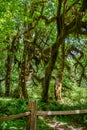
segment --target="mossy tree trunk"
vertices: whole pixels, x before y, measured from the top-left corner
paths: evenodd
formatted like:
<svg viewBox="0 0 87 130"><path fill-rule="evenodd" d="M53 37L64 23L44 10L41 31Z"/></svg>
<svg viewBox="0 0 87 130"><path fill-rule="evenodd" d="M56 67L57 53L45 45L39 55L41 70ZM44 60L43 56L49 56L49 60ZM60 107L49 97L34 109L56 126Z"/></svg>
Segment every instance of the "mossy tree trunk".
<svg viewBox="0 0 87 130"><path fill-rule="evenodd" d="M48 102L48 95L49 87L51 76L53 70L57 59L58 51L59 48L61 43L62 43L62 39L64 39L64 37L61 38L60 36L57 40L57 41L52 47L51 52L51 56L47 65L45 69L45 75L42 86L42 101L44 102Z"/></svg>
<svg viewBox="0 0 87 130"><path fill-rule="evenodd" d="M8 46L8 50L6 64L6 70L5 83L5 96L9 96L10 94L10 90L11 76L12 64L13 62L15 50L15 44L17 37L18 36L14 36L12 40L11 45Z"/></svg>
<svg viewBox="0 0 87 130"><path fill-rule="evenodd" d="M21 97L24 98L28 98L28 96L26 86L26 65L27 51L27 43L24 39L24 47L22 60L21 65L21 71L20 78L20 82L22 93Z"/></svg>
<svg viewBox="0 0 87 130"><path fill-rule="evenodd" d="M42 92L42 101L44 102L48 102L48 95L49 87L51 76L53 70L57 59L58 51L60 46L64 40L65 38L64 29L64 25L63 21L64 23L63 18L65 16L61 15L61 12L62 2L63 1L59 0L57 10L56 27L57 25L57 38L55 39L57 39L55 43L53 45L51 49L51 56L45 69L45 76L43 81L42 88L43 89Z"/></svg>
<svg viewBox="0 0 87 130"><path fill-rule="evenodd" d="M58 75L56 79L56 82L54 88L55 97L58 102L59 103L63 103L62 94L61 92L62 90L63 76L64 67L65 59L65 43L63 42L60 49L61 49L61 53L60 51L61 55L60 53L61 57L59 65Z"/></svg>
<svg viewBox="0 0 87 130"><path fill-rule="evenodd" d="M6 70L5 83L5 96L9 96L10 94L10 89L11 75L12 63L12 59L10 55L10 52L7 57Z"/></svg>
<svg viewBox="0 0 87 130"><path fill-rule="evenodd" d="M28 14L29 12L27 11L31 10L30 11L29 18L31 19L33 15L34 11L34 8L29 8L30 5L28 4L30 3L24 2L24 21L23 25L24 31L25 32L23 37L24 47L22 59L21 66L20 82L21 83L19 83L21 87L21 97L24 98L28 98L28 95L26 85L26 81L28 74L29 76L29 71L31 63L32 56L30 55L33 55L28 53L30 53L29 50L30 46L30 42L28 41L31 41L32 37L31 30L33 30L34 29L33 24L31 21L29 24L29 21L26 21L26 14Z"/></svg>

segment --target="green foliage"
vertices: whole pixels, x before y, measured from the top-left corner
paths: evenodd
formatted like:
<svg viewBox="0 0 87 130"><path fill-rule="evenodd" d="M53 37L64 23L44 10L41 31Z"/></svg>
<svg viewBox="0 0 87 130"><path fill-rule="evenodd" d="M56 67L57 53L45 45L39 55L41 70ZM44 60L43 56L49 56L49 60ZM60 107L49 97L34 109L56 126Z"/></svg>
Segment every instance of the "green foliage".
<svg viewBox="0 0 87 130"><path fill-rule="evenodd" d="M8 116L10 115L14 115L20 113L26 112L27 110L28 105L27 107L27 105L28 101L23 99L7 99L7 100L2 98L1 100L0 98L0 117ZM12 130L24 130L26 129L26 125L27 119L26 117L22 117L21 119L17 119L8 121L0 122L0 129L7 130L7 129ZM50 129L45 121L37 118L37 130L45 129L48 130L48 129L50 130Z"/></svg>
<svg viewBox="0 0 87 130"><path fill-rule="evenodd" d="M38 0L40 1L34 0L1 0L0 5L0 79L5 79L2 81L0 81L0 96L4 97L5 89L5 85L7 69L7 58L10 54L11 65L10 80L10 96L17 98L21 93L20 77L23 70L21 70L21 65L23 61L23 50L26 43L26 55L25 62L26 68L24 71L28 72L25 77L26 83L26 87L28 91L29 99L38 100L38 110L62 110L87 109L87 106L84 104L87 104L87 45L87 37L86 39L87 31L87 9L81 13L82 0L78 1L74 3L76 1L71 0L63 1L59 0L62 2L60 13L58 8L60 6L58 0L48 0L44 1ZM46 104L41 102L42 85L45 77L45 70L51 57L54 55L51 51L54 43L61 44L58 50L58 56L56 62L51 78L49 90L49 95L50 103ZM0 117L23 112L27 110L26 104L27 100L17 99L10 100L6 99L2 99L0 103ZM61 105L56 102L54 98L54 88L55 80L60 73L60 67L61 69L60 62L65 59L64 64L64 70L62 73L63 83L62 95L64 99L64 104ZM6 128L15 130L17 126L20 126L20 129L25 129L24 126L27 119L23 118L22 119L13 121L5 122L1 123L0 129L6 129ZM67 32L62 38L64 42L64 52L61 51L62 46L62 42L58 43L59 38L64 34L58 35L59 28L58 27L61 22L61 33ZM79 122L87 123L87 115L78 115L80 116L75 116L75 120ZM37 122L43 126L38 126L38 130L43 128L44 130L45 128L46 123L38 119ZM33 72L33 77L30 79L28 79L30 74L31 69ZM60 14L60 18L56 17L59 12ZM46 53L43 51L47 49ZM16 39L14 44L14 38ZM62 118L63 120L63 116L59 116ZM68 120L67 116L65 120ZM74 115L71 117L74 118ZM49 47L50 51L48 51ZM23 127L21 127L23 123Z"/></svg>
<svg viewBox="0 0 87 130"><path fill-rule="evenodd" d="M63 111L67 110L65 111L70 110L83 110L87 109L87 105L85 104L79 104L71 106L70 106L66 104L67 105L61 104L61 105L56 102L52 102L48 104L46 104L39 102L38 104L39 108L38 109L46 111L50 111L48 110L53 111ZM74 126L79 124L83 126L85 126L87 122L87 114L81 114L77 115L65 115L55 116L51 116L48 118L53 119L54 119L58 121L59 122L64 122L70 125L74 125Z"/></svg>
<svg viewBox="0 0 87 130"><path fill-rule="evenodd" d="M58 29L57 26L56 19L58 7L58 2L57 0L49 1L40 1L32 0L34 1L24 0L25 1L19 0L15 0L11 1L3 0L0 5L0 22L1 20L0 27L0 76L5 78L6 72L6 61L8 54L8 47L12 45L12 41L14 37L17 33L17 39L15 42L15 49L12 54L13 56L12 60L11 83L11 93L13 93L14 89L18 86L20 81L19 81L23 52L24 46L24 42L23 40L25 35L27 34L28 36L26 40L27 42L27 48L31 47L32 49L32 53L33 57L30 64L31 68L33 68L38 77L40 78L44 77L45 73L45 68L50 58L50 54L46 53L44 58L43 55L43 51L48 48L54 46L52 45L56 42ZM63 75L64 82L63 84L67 86L72 86L71 82L74 82L68 77L76 77L72 79L79 84L81 87L86 86L86 69L87 71L86 62L86 52L87 48L86 41L86 37L81 35L79 35L81 36L76 38L76 35L73 35L73 31L72 34L68 35L66 33L65 42L65 55L70 47L73 45L74 46L83 53L84 53L84 57L80 58L79 57L80 53L74 50L75 52L75 57L77 58L77 62L70 54L70 52L65 58L66 63L70 68L70 75L69 73L65 65L64 69L67 71L64 70ZM73 18L77 17L78 13L77 13L80 9L82 2L80 1L75 4L72 4L76 1L71 0L66 2L64 6L64 2L62 2L62 11L64 19L63 24L67 26L72 20L73 22ZM59 52L57 61L56 62L56 67L55 71L53 71L55 77L58 75L59 71L59 64L61 60L62 57L61 52L59 47ZM30 59L29 54L31 54L28 50L28 56L26 56L26 67ZM85 10L83 18L83 21L86 21L87 10ZM76 80L80 80L83 69L84 67L84 75L81 81L81 83ZM37 57L40 62L37 64L35 64L35 59L33 59ZM4 88L5 84L0 85ZM77 72L77 74L75 74L75 73L75 67ZM44 63L45 57L46 59L46 63ZM82 66L80 64L79 66L79 62L81 62ZM77 68L75 66L76 63L77 65L78 63ZM68 12L65 10L69 9L69 11ZM36 80L34 76L33 78ZM38 83L39 85L39 81L37 81ZM30 84L26 85L29 86Z"/></svg>
<svg viewBox="0 0 87 130"><path fill-rule="evenodd" d="M17 129L22 130L26 130L26 122L24 120L20 119L19 120L11 121L6 121L1 124L0 122L0 129L4 130L8 130L6 129L11 130L19 130Z"/></svg>
<svg viewBox="0 0 87 130"><path fill-rule="evenodd" d="M37 130L52 130L48 125L46 122L46 121L39 119L37 119Z"/></svg>
<svg viewBox="0 0 87 130"><path fill-rule="evenodd" d="M28 101L24 99L12 99L0 98L0 117L6 117L4 116L14 115L20 113L26 112L27 110L28 105L27 107L27 105ZM73 104L73 106L72 106L65 104L58 104L57 102L53 101L52 101L49 103L44 103L40 101L38 101L37 104L37 110L52 111L57 111L74 110L78 110L78 109L82 110L87 109L87 105L85 104L76 104L78 105ZM79 115L71 115L61 116L63 115L59 116L49 116L50 119L54 119L58 121L59 122L63 122L74 125L78 125L79 124L84 126L85 124L86 126L87 120L87 116L86 114L83 114ZM14 120L2 122L0 124L0 129L7 130L7 127L10 130L10 129L17 130L17 129L24 130L26 129L26 125L27 119L26 117L22 117L22 118L16 120L16 119ZM49 130L47 129L51 130L51 127L50 129L47 123L44 119L39 119L37 116L37 130L41 130L39 129L45 130L43 129ZM74 123L77 122L77 124Z"/></svg>
<svg viewBox="0 0 87 130"><path fill-rule="evenodd" d="M27 100L23 99L8 99L10 98L6 99L2 98L1 100L0 98L0 112L3 113L5 112L3 111L7 111L8 116L9 115L12 114L16 114L17 112L17 114L21 112L25 112L27 109L27 104L26 106Z"/></svg>
<svg viewBox="0 0 87 130"><path fill-rule="evenodd" d="M26 103L27 105L27 100L23 99L2 99L4 98L0 99L0 117L9 116L10 115L14 115L25 112L27 111L27 107ZM26 120L27 122L26 117L23 117L23 118L16 120L18 119L9 121L0 122L0 129L7 130L7 129L12 130L18 130L16 129L24 130L26 127Z"/></svg>
<svg viewBox="0 0 87 130"><path fill-rule="evenodd" d="M86 10L84 18L83 16L83 21L87 21L87 8Z"/></svg>

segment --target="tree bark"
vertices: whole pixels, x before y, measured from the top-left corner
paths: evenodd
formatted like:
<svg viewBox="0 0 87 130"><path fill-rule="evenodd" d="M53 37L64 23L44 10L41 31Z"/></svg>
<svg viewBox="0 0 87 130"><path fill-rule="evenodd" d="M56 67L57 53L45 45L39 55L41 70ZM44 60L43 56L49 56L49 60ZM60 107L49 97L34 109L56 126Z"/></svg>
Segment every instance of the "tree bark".
<svg viewBox="0 0 87 130"><path fill-rule="evenodd" d="M26 63L27 49L27 44L24 40L24 48L22 60L21 67L21 71L20 82L22 93L21 97L24 98L28 98L28 96L26 86Z"/></svg>
<svg viewBox="0 0 87 130"><path fill-rule="evenodd" d="M64 2L60 0L58 1L57 14L56 22L57 30L57 38L55 39L57 39L55 43L53 45L51 51L51 56L47 65L45 69L45 75L44 80L42 86L42 90L43 88L42 93L42 101L44 102L48 102L48 94L50 81L52 72L54 68L56 61L58 53L59 48L63 41L64 41L66 34L65 33L64 26L64 22L63 17L65 16L61 15L62 2Z"/></svg>
<svg viewBox="0 0 87 130"><path fill-rule="evenodd" d="M12 64L12 60L10 54L8 54L7 59L6 68L7 70L6 71L5 84L5 96L9 96L10 94L10 88L11 74Z"/></svg>
<svg viewBox="0 0 87 130"><path fill-rule="evenodd" d="M57 76L55 85L54 89L55 97L58 102L59 103L63 103L62 94L61 95L62 88L63 78L63 74L65 62L65 43L63 40L60 50L61 48L61 53L60 51L61 55L61 59L59 65L58 76Z"/></svg>
<svg viewBox="0 0 87 130"><path fill-rule="evenodd" d="M5 83L5 96L9 96L10 94L10 89L11 75L12 65L12 61L14 57L15 47L15 42L17 38L17 35L13 37L11 44L11 47L9 44L8 48L8 52L6 66L6 70Z"/></svg>
<svg viewBox="0 0 87 130"><path fill-rule="evenodd" d="M47 65L45 69L45 76L43 81L42 88L43 89L42 92L42 101L44 102L48 102L48 94L50 81L52 72L54 68L58 53L58 51L59 47L62 42L62 39L60 38L59 37L57 41L52 47L51 52L51 56Z"/></svg>

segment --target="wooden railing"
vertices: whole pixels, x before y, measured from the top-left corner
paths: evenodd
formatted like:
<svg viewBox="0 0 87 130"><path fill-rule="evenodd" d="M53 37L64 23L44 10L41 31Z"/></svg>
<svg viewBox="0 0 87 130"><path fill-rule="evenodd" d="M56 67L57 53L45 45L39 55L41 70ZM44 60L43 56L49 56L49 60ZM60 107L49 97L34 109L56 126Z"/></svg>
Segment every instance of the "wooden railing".
<svg viewBox="0 0 87 130"><path fill-rule="evenodd" d="M36 101L30 101L28 107L28 112L23 113L15 115L13 115L6 117L0 118L0 122L4 121L11 120L19 118L26 116L28 117L27 126L26 125L26 130L36 130L36 120L37 116L43 116L48 115L49 116L54 115L58 116L56 115L67 115L78 114L82 114L87 113L87 110L77 110L63 111L37 111L36 108Z"/></svg>

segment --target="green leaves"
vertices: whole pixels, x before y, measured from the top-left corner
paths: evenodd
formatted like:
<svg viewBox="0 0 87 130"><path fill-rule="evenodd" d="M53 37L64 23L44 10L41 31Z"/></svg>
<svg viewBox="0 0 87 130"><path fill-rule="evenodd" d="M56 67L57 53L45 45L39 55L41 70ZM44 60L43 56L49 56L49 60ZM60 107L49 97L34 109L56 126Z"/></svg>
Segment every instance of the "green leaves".
<svg viewBox="0 0 87 130"><path fill-rule="evenodd" d="M87 10L86 8L85 14L82 20L84 21L82 22L87 22Z"/></svg>

